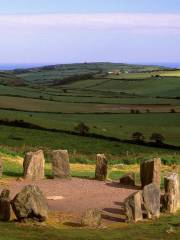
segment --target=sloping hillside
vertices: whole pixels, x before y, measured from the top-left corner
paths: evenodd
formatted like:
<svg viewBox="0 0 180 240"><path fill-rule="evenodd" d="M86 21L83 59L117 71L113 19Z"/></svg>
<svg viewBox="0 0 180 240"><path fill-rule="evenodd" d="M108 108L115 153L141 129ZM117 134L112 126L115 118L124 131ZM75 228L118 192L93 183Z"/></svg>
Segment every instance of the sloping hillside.
<svg viewBox="0 0 180 240"><path fill-rule="evenodd" d="M109 73L114 73L116 74L120 72L122 73L129 72L133 73L134 72L146 72L160 70L161 68L160 67L152 66L131 65L125 64L103 63L86 63L82 64L71 64L57 65L41 67L28 69L17 69L12 72L15 74L19 77L25 80L31 85L32 84L51 85L57 85L57 81L60 85L62 80L62 84L64 84L64 80L71 82L79 80L87 79L92 78L97 78L106 76Z"/></svg>
<svg viewBox="0 0 180 240"><path fill-rule="evenodd" d="M19 77L14 74L13 73L0 71L0 83L1 85L12 86L25 86L26 84L24 80L20 77Z"/></svg>

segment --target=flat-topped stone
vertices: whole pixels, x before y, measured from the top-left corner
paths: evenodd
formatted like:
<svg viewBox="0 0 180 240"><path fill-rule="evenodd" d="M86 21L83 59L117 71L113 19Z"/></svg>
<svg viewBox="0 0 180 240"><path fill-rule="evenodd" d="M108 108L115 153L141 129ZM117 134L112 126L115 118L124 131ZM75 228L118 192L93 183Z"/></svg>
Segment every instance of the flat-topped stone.
<svg viewBox="0 0 180 240"><path fill-rule="evenodd" d="M82 226L96 227L100 226L101 222L101 214L99 210L97 209L87 209L83 215L82 218L81 222Z"/></svg>
<svg viewBox="0 0 180 240"><path fill-rule="evenodd" d="M56 150L52 151L52 170L53 178L69 178L71 176L70 169L69 159L69 155L67 150Z"/></svg>
<svg viewBox="0 0 180 240"><path fill-rule="evenodd" d="M160 188L158 188L156 184L152 183L148 185L147 185L144 187L142 195L143 195L144 206L147 214L147 216L149 219L152 218L158 218L160 215Z"/></svg>
<svg viewBox="0 0 180 240"><path fill-rule="evenodd" d="M161 175L161 159L159 158L154 158L154 159L142 162L140 166L140 176L142 187L143 188L145 188L143 187L152 183L156 184L159 188L160 187Z"/></svg>
<svg viewBox="0 0 180 240"><path fill-rule="evenodd" d="M24 178L31 180L39 180L44 179L44 165L45 163L44 154L42 150L38 150L40 151L32 152L27 152L25 155L24 161L23 164L24 174Z"/></svg>
<svg viewBox="0 0 180 240"><path fill-rule="evenodd" d="M9 221L11 218L11 206L10 201L11 203L10 196L10 191L7 189L3 189L2 193L1 191L0 200L0 220L3 221Z"/></svg>
<svg viewBox="0 0 180 240"><path fill-rule="evenodd" d="M96 159L96 164L95 175L95 179L98 180L102 181L106 180L107 176L108 161L107 160L105 155L103 154L97 154Z"/></svg>
<svg viewBox="0 0 180 240"><path fill-rule="evenodd" d="M180 208L180 178L178 174L177 173L173 173L168 176L165 177L164 180L165 194L163 198L163 209L167 212L172 213L176 213Z"/></svg>

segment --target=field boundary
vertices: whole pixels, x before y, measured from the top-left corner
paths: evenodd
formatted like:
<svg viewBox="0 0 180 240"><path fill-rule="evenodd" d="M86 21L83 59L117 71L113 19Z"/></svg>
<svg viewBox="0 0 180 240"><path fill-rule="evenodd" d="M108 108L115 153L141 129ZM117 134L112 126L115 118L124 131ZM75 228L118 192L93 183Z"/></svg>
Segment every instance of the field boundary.
<svg viewBox="0 0 180 240"><path fill-rule="evenodd" d="M81 134L77 132L68 130L55 129L51 128L47 128L21 120L16 120L12 121L6 120L0 120L0 125L7 126L23 128L28 129L38 130L51 132L62 133L70 135L85 137L103 140L107 140L113 142L127 143L129 144L141 146L151 147L165 149L175 150L180 151L180 146L171 145L163 143L159 144L151 142L136 142L132 140L125 140L115 137L106 136L94 133L87 133L84 135Z"/></svg>

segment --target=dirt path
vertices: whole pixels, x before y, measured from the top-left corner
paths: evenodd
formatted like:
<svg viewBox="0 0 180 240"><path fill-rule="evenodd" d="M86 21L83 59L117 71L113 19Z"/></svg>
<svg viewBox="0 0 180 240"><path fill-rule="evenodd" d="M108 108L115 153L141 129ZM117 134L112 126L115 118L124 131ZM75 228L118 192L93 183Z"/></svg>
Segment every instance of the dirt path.
<svg viewBox="0 0 180 240"><path fill-rule="evenodd" d="M24 186L30 184L34 184L38 185L46 197L50 198L54 196L59 196L62 198L58 200L48 200L49 207L51 212L60 212L64 214L72 214L78 217L80 217L85 210L89 208L95 208L103 210L103 218L112 221L121 221L119 214L121 214L122 210L122 204L126 197L127 197L137 189L133 189L123 188L117 183L109 182L103 182L92 180L88 180L76 178L73 178L69 180L52 180L52 179L40 181L33 182L29 181L12 181L9 186L9 188L11 191L11 197L18 193ZM109 215L114 214L118 216L110 217ZM0 188L2 189L2 185Z"/></svg>

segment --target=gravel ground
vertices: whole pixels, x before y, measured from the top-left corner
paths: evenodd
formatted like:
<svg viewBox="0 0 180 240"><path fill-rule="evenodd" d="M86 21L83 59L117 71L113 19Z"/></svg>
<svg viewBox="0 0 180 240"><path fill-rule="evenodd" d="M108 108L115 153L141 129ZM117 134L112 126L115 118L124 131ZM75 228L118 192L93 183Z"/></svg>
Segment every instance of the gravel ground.
<svg viewBox="0 0 180 240"><path fill-rule="evenodd" d="M93 180L88 180L77 178L72 178L70 179L58 180L46 179L48 180L34 181L35 182L25 180L21 181L13 181L9 184L9 188L11 191L11 195L12 199L25 185L33 184L38 185L41 190L45 195L49 199L55 198L56 200L48 200L49 207L51 212L60 212L64 214L73 214L76 216L80 216L86 209L91 208L96 208L103 211L103 218L109 221L118 222L123 220L120 216L123 210L122 205L126 197L127 197L138 189L133 189L127 188L121 186L116 182L104 182Z"/></svg>

